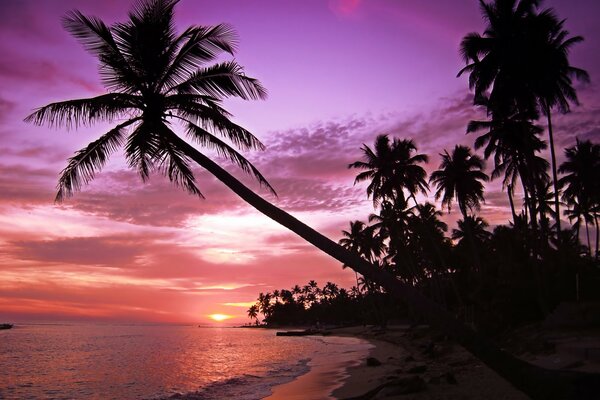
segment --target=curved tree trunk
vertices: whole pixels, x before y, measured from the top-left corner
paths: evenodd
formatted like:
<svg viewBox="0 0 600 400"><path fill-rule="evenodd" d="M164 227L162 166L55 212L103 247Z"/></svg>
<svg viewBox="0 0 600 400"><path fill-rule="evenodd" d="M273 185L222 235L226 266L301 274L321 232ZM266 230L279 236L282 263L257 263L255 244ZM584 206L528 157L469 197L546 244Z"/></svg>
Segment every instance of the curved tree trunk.
<svg viewBox="0 0 600 400"><path fill-rule="evenodd" d="M558 183L557 170L554 142L550 107L546 105L546 112L548 124L548 128L549 140L551 156L551 163L553 180L554 196L555 202L556 222L557 238L561 239L560 238L561 224L560 220L559 199Z"/></svg>
<svg viewBox="0 0 600 400"><path fill-rule="evenodd" d="M482 336L458 321L453 316L425 297L413 287L400 281L386 271L376 268L367 261L311 228L294 217L265 200L248 188L209 158L199 152L184 140L173 134L172 140L196 162L208 171L254 208L298 235L324 252L385 288L395 298L411 305L428 323L452 337L474 355L508 381L534 399L546 400L553 399L593 399L600 389L600 380L598 375L561 371L547 370L527 363L503 351Z"/></svg>

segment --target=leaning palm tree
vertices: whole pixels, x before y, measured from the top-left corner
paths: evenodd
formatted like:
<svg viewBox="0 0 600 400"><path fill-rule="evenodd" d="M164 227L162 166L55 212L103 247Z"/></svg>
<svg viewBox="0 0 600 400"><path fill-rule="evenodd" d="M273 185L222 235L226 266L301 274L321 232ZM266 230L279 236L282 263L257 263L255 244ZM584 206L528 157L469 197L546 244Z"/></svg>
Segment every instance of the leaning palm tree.
<svg viewBox="0 0 600 400"><path fill-rule="evenodd" d="M242 149L263 147L249 131L230 121L230 115L221 105L222 99L232 96L248 99L265 98L266 92L259 82L245 75L240 65L232 61L206 66L224 52L235 53L235 36L231 28L223 25L212 27L193 26L178 34L174 29L173 10L178 0L147 0L136 3L129 15L129 21L108 26L101 20L75 11L65 16L64 25L100 62L100 75L109 93L92 98L52 103L37 110L25 120L40 125L75 127L101 121L115 122L123 120L108 132L75 154L69 161L59 180L57 200L61 201L91 181L115 150L123 146L129 164L145 180L152 171L160 171L176 184L196 195L200 195L190 164L194 162L212 174L244 200L261 212L292 231L334 258L381 285L398 299L409 303L431 323L454 337L474 354L519 387L541 398L549 398L545 393L572 393L572 379L581 379L580 375L568 375L569 384L550 381L547 386L537 385L535 381L521 377L539 378L540 370L507 354L461 323L411 286L399 281L382 269L375 268L369 263L265 200L175 132L178 123L193 143L213 149L253 176L268 190L273 190L260 172L223 139ZM269 312L268 295L262 294L262 312Z"/></svg>

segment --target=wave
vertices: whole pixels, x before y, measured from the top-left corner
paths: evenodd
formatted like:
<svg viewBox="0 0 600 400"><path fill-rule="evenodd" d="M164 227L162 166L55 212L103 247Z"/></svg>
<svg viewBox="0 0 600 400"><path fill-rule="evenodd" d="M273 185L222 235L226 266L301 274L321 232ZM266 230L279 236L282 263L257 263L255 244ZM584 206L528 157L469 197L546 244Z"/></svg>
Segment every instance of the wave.
<svg viewBox="0 0 600 400"><path fill-rule="evenodd" d="M245 374L238 376L211 383L203 387L197 391L186 393L177 393L167 397L160 398L160 400L219 400L227 398L234 398L237 400L257 400L262 399L270 395L273 387L287 383L309 372L310 368L308 365L310 358L300 360L294 364L283 364L275 366L264 375L259 375Z"/></svg>

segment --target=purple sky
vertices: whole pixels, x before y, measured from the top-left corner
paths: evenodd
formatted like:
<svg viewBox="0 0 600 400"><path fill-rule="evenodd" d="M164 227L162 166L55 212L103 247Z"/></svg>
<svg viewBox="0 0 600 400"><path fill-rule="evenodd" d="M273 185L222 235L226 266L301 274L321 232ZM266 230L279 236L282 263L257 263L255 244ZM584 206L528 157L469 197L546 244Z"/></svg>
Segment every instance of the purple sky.
<svg viewBox="0 0 600 400"><path fill-rule="evenodd" d="M117 156L89 187L61 206L52 203L57 176L71 154L105 131L106 124L70 132L27 125L21 121L33 109L50 102L102 94L95 59L61 28L60 17L75 8L110 23L127 18L128 1L29 1L5 0L0 3L0 229L0 319L61 319L80 318L118 320L205 321L207 314L218 312L235 316L238 322L244 321L245 310L259 293L316 280L322 285L329 279L343 286L351 285L354 275L238 200L217 182L198 170L200 186L207 199L202 202L176 189L158 175L144 186L134 174L124 170L121 156ZM467 122L479 115L472 107L466 77L455 78L463 63L458 54L459 41L467 32L483 30L477 1L445 1L395 0L211 1L182 0L176 11L178 25L231 23L241 38L236 60L246 67L246 74L260 79L269 91L269 100L257 102L227 101L227 108L235 114L235 120L255 133L268 146L265 152L248 154L279 192L279 198L271 200L337 241L350 220L365 219L373 209L361 186L352 186L354 173L345 166L361 157L359 147L382 133L415 139L420 151L431 155L428 172L438 168L440 152L459 143L472 146L474 137L464 135ZM571 64L589 70L593 83L579 90L581 104L569 115L556 117L557 142L561 147L574 145L575 138L600 139L600 100L595 79L600 76L599 1L546 1L543 6L555 8L571 33L587 39L573 50ZM508 222L507 205L498 181L489 185L483 216L493 224Z"/></svg>

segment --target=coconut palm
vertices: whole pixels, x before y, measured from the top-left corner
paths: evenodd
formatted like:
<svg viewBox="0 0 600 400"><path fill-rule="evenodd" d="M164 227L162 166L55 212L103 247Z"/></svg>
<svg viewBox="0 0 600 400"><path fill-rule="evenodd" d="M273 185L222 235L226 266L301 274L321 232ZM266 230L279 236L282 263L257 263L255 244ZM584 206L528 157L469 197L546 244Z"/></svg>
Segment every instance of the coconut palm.
<svg viewBox="0 0 600 400"><path fill-rule="evenodd" d="M258 305L254 304L247 310L247 314L248 316L251 320L252 321L253 319L256 320L256 324L258 325L258 317L259 309Z"/></svg>
<svg viewBox="0 0 600 400"><path fill-rule="evenodd" d="M248 131L230 120L231 115L222 107L222 100L231 96L246 99L263 99L267 94L258 81L245 75L241 66L234 61L208 65L224 53L234 54L236 38L232 29L224 24L213 27L192 26L178 34L175 29L173 9L178 0L142 0L133 7L128 21L108 26L98 18L86 16L78 11L71 12L64 19L64 27L77 38L89 52L98 57L102 81L108 92L97 97L53 103L35 110L26 120L39 125L76 127L102 121L119 123L106 133L75 154L69 161L59 178L57 200L61 201L91 181L118 148L123 147L128 164L145 180L154 171L160 171L176 184L201 197L190 164L194 162L212 174L246 202L328 254L386 288L396 298L409 303L433 325L445 331L501 374L523 389L541 396L548 390L552 393L553 385L535 385L535 381L520 379L524 375L532 375L537 369L506 354L415 290L382 269L375 268L369 263L270 203L244 185L222 167L175 132L180 126L193 143L215 151L247 172L269 191L274 191L258 170L235 149L263 148L261 142ZM263 311L269 312L267 296L263 295Z"/></svg>
<svg viewBox="0 0 600 400"><path fill-rule="evenodd" d="M451 155L445 150L444 154L440 154L442 161L438 169L431 174L430 181L436 185L437 189L435 196L436 199L442 198L442 206L446 206L450 212L453 201L457 202L464 219L467 217L467 210L478 209L480 205L480 202L484 201L484 187L483 183L489 180L488 176L482 171L484 167L484 162L479 156L471 154L471 149L465 146L456 145Z"/></svg>
<svg viewBox="0 0 600 400"><path fill-rule="evenodd" d="M524 208L531 210L531 220L533 227L537 226L536 216L537 212L536 195L537 181L547 179L548 162L536 154L546 148L546 144L538 137L543 129L535 125L523 115L516 115L508 117L498 116L494 113L492 119L488 121L470 121L467 129L467 133L483 130L487 131L475 140L475 149L484 148L484 156L487 160L493 154L494 168L491 175L492 180L504 174L503 187L507 189L514 221L516 216L512 199L513 191L518 179L520 179L526 199L532 199L526 203Z"/></svg>
<svg viewBox="0 0 600 400"><path fill-rule="evenodd" d="M558 171L565 175L559 181L559 185L564 188L562 199L572 208L564 213L568 215L570 220L576 219L577 232L579 232L579 225L582 219L585 223L589 250L591 255L591 248L589 240L589 232L588 223L596 225L597 232L598 215L597 211L600 197L600 145L594 144L589 140L581 141L577 138L575 146L565 149L566 160L561 165Z"/></svg>
<svg viewBox="0 0 600 400"><path fill-rule="evenodd" d="M464 219L457 221L458 228L452 230L452 239L460 241L471 235L478 245L487 241L491 237L491 233L485 229L489 227L489 225L483 218L476 216L468 216Z"/></svg>
<svg viewBox="0 0 600 400"><path fill-rule="evenodd" d="M364 143L362 149L364 161L356 161L347 167L365 170L356 176L355 183L370 181L367 190L367 195L373 198L374 207L382 201L392 201L398 197L405 198L404 191L405 189L412 198L418 192L426 193L428 189L425 170L418 164L429 161L425 154L413 154L418 150L412 140L401 140L394 138L391 143L387 135L380 135L376 137L373 150Z"/></svg>
<svg viewBox="0 0 600 400"><path fill-rule="evenodd" d="M469 73L469 85L475 92L475 99L486 96L489 90L489 107L498 113L509 115L515 111L536 115L539 108L547 117L554 187L556 216L560 216L559 209L558 185L551 113L555 108L562 112L569 112L570 103L577 103L576 91L573 87L573 78L585 82L589 81L589 76L584 70L573 67L569 64L568 56L572 46L584 40L581 36L569 37L569 32L563 29L564 21L559 20L552 9L538 10L540 0L496 0L490 4L480 0L481 12L487 24L484 34L470 33L463 38L461 45L461 52L467 64L458 74ZM556 229L560 232L560 219L557 219Z"/></svg>
<svg viewBox="0 0 600 400"><path fill-rule="evenodd" d="M343 230L342 233L344 237L339 240L339 244L349 250L357 253L366 260L371 262L380 257L385 250L385 245L379 235L375 234L375 230L373 227L367 226L363 221L350 221L350 231Z"/></svg>

